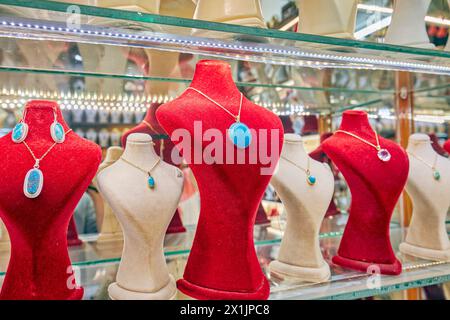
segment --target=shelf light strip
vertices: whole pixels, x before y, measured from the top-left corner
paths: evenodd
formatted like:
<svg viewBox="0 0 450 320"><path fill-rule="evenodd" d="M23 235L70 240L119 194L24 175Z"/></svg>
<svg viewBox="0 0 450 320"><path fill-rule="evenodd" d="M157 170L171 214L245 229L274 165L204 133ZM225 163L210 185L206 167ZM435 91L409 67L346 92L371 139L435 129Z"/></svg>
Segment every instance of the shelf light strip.
<svg viewBox="0 0 450 320"><path fill-rule="evenodd" d="M91 30L89 26L84 26L84 28L75 28L61 27L62 24L54 23L56 25L45 25L37 23L25 23L6 20L4 16L0 24L4 27L22 30L28 30L52 32L59 32L67 34L100 36L109 39L146 42L173 45L190 46L207 49L210 48L227 49L237 54L247 56L245 52L249 52L259 54L269 53L283 60L285 65L290 63L285 62L286 57L305 60L307 59L313 61L297 62L297 64L315 68L332 67L337 67L341 64L344 64L346 68L353 68L376 69L377 66L391 69L410 70L421 70L426 72L450 74L450 66L427 63L401 61L387 58L382 59L369 57L340 54L310 52L296 48L271 45L254 46L247 43L232 43L204 38L197 38L198 40L182 37L175 38L164 35L152 33L152 36L132 34L128 34L116 29L109 29ZM20 37L20 35L9 35Z"/></svg>

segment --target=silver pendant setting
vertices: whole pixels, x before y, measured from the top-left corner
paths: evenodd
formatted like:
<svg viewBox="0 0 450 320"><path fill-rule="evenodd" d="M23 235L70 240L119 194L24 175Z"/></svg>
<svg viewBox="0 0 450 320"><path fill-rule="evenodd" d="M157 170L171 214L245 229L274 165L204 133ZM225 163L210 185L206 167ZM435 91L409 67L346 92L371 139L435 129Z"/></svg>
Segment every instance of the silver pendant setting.
<svg viewBox="0 0 450 320"><path fill-rule="evenodd" d="M390 161L391 157L391 156L390 152L386 149L380 149L379 151L378 149L377 155L380 160L384 162L386 162Z"/></svg>
<svg viewBox="0 0 450 320"><path fill-rule="evenodd" d="M231 141L237 148L244 149L248 147L251 143L252 139L252 135L250 130L249 127L245 124L239 121L237 121L230 126L228 130L228 136Z"/></svg>
<svg viewBox="0 0 450 320"><path fill-rule="evenodd" d="M44 177L42 172L38 167L34 167L28 171L25 177L23 185L23 189L24 195L28 198L32 199L37 198L40 194L42 190L44 181Z"/></svg>

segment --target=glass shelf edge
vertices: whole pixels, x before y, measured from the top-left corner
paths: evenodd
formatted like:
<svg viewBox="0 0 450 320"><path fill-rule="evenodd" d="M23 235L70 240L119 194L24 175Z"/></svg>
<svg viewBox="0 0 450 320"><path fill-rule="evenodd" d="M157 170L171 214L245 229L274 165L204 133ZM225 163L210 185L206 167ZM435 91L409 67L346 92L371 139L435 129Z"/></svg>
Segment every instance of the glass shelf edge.
<svg viewBox="0 0 450 320"><path fill-rule="evenodd" d="M158 15L147 13L97 7L85 5L76 4L80 9L80 14L106 18L158 24L216 31L223 32L237 33L246 35L299 41L357 48L381 51L439 57L446 58L450 58L450 52L435 50L410 47L388 44L375 43L371 42L347 39L343 39L323 36L270 29L266 29L215 22ZM67 12L68 8L75 3L65 3L54 1L37 1L15 0L0 0L0 4L52 11L61 12Z"/></svg>

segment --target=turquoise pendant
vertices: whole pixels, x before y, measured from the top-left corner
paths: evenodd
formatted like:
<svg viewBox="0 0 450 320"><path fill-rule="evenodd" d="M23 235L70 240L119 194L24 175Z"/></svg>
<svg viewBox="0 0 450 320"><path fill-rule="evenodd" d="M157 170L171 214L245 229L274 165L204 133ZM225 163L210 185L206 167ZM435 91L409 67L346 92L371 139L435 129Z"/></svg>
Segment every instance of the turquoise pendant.
<svg viewBox="0 0 450 320"><path fill-rule="evenodd" d="M23 122L18 122L13 129L11 137L13 142L18 143L20 143L25 140L26 137L28 132L28 126L27 124Z"/></svg>
<svg viewBox="0 0 450 320"><path fill-rule="evenodd" d="M57 143L63 143L65 139L65 134L63 126L58 122L56 121L54 122L53 122L50 128L50 131L52 139Z"/></svg>
<svg viewBox="0 0 450 320"><path fill-rule="evenodd" d="M434 171L433 174L434 179L437 181L439 181L441 177L440 173L438 172L440 171Z"/></svg>
<svg viewBox="0 0 450 320"><path fill-rule="evenodd" d="M316 181L317 181L316 177L308 173L307 176L307 180L308 184L312 186L315 185Z"/></svg>
<svg viewBox="0 0 450 320"><path fill-rule="evenodd" d="M28 171L25 177L23 187L23 191L26 197L31 198L35 198L39 196L42 190L43 186L44 179L43 174L41 170L37 168L33 168Z"/></svg>
<svg viewBox="0 0 450 320"><path fill-rule="evenodd" d="M147 180L148 186L150 189L154 189L155 187L155 182L154 178L150 175L150 172Z"/></svg>
<svg viewBox="0 0 450 320"><path fill-rule="evenodd" d="M248 147L251 144L252 138L251 132L247 125L241 122L235 122L230 126L228 130L228 134L229 138L237 148L244 149Z"/></svg>

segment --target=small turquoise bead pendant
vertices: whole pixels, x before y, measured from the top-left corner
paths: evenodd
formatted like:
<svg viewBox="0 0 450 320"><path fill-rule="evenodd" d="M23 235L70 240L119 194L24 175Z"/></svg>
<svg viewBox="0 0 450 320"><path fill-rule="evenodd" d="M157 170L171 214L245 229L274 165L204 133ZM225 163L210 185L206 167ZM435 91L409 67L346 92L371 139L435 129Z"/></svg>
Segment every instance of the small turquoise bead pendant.
<svg viewBox="0 0 450 320"><path fill-rule="evenodd" d="M25 196L30 199L37 198L40 194L42 190L43 186L44 179L42 171L38 168L34 167L28 171L25 177L23 187L23 191Z"/></svg>
<svg viewBox="0 0 450 320"><path fill-rule="evenodd" d="M13 142L16 143L20 143L26 139L28 131L28 126L27 124L23 122L18 122L13 129L11 137Z"/></svg>
<svg viewBox="0 0 450 320"><path fill-rule="evenodd" d="M65 134L63 126L58 122L56 121L54 122L53 122L50 128L50 131L52 139L57 143L63 143L65 139Z"/></svg>
<svg viewBox="0 0 450 320"><path fill-rule="evenodd" d="M441 177L440 172L436 170L433 171L433 176L436 181L439 181Z"/></svg>
<svg viewBox="0 0 450 320"><path fill-rule="evenodd" d="M155 187L155 179L150 175L152 174L148 173L148 177L147 182L148 186L150 189L154 189Z"/></svg>
<svg viewBox="0 0 450 320"><path fill-rule="evenodd" d="M307 180L308 184L312 186L315 185L315 184L317 180L315 176L310 174L309 170L307 173Z"/></svg>
<svg viewBox="0 0 450 320"><path fill-rule="evenodd" d="M239 121L237 121L230 126L228 130L228 137L237 148L244 149L248 147L251 143L252 139L251 131L247 125Z"/></svg>

